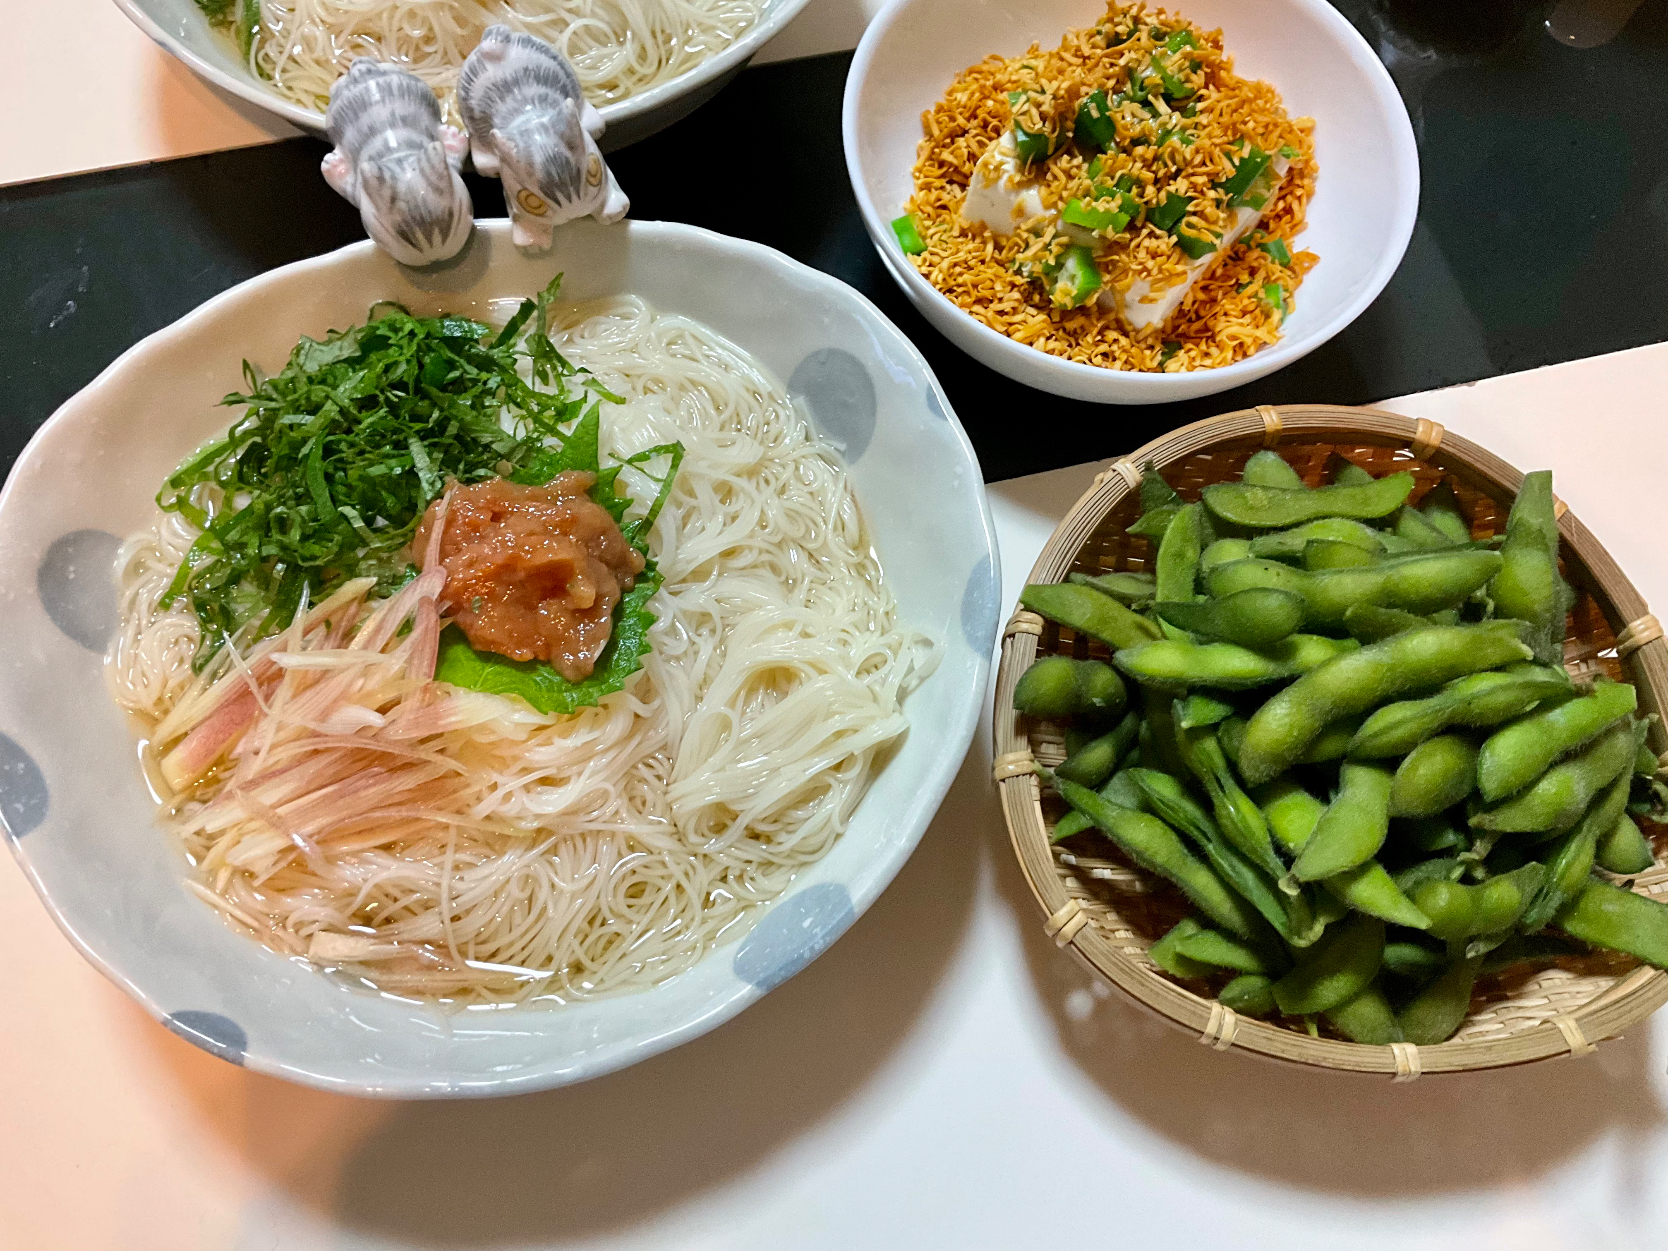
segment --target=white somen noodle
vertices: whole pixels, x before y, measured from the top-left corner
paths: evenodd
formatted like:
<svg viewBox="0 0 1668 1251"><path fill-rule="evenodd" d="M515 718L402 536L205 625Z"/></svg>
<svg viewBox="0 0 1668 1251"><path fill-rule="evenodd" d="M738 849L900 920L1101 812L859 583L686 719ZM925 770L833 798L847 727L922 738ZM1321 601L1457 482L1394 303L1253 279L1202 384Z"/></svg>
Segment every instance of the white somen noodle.
<svg viewBox="0 0 1668 1251"><path fill-rule="evenodd" d="M284 631L192 675L199 626L188 609L155 607L196 530L173 513L126 543L120 558L122 624L106 669L115 698L142 719L177 790L166 798L164 816L196 867L198 892L277 951L309 956L389 992L463 1002L585 998L655 984L745 931L758 910L833 846L889 748L907 729L901 702L937 660L931 643L900 624L843 467L780 388L742 353L695 323L622 298L571 313L557 334L563 352L628 401L605 412L604 460L680 439L687 455L649 542L666 580L648 605L657 616L644 671L624 690L572 716L543 716L519 702L423 680L432 671L440 565L388 600L362 604L370 580L350 583ZM231 758L194 781L191 757L213 752L217 728L240 699L250 725ZM643 502L655 488L629 467L620 480Z"/></svg>

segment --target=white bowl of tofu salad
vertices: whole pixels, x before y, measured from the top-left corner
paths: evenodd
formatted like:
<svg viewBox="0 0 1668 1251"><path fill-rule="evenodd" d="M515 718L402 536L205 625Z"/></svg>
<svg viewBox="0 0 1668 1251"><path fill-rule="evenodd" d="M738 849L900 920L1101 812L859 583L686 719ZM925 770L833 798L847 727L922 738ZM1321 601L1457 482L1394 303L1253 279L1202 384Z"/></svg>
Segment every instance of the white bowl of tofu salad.
<svg viewBox="0 0 1668 1251"><path fill-rule="evenodd" d="M1325 0L1185 0L1169 11L1107 0L892 0L870 24L848 76L843 113L845 155L866 228L893 277L933 325L974 358L1026 385L1069 398L1128 405L1168 402L1217 393L1266 376L1343 331L1384 288L1404 254L1417 214L1420 169L1411 124L1393 82L1366 42Z"/></svg>

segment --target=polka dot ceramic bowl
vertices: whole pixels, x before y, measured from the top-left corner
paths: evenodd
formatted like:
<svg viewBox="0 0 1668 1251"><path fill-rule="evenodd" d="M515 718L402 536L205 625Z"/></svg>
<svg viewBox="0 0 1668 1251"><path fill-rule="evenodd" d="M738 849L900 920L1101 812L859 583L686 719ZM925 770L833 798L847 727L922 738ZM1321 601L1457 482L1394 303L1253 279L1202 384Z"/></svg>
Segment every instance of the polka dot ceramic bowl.
<svg viewBox="0 0 1668 1251"><path fill-rule="evenodd" d="M0 500L0 632L9 642L0 676L0 809L9 843L56 921L91 961L175 1031L231 1062L325 1088L404 1097L500 1094L557 1086L623 1067L715 1027L803 968L875 900L913 849L959 768L980 710L997 623L999 576L994 538L975 455L927 365L894 326L851 288L768 249L678 224L576 222L559 230L554 254L530 259L511 247L507 222L484 223L456 264L435 273L404 270L366 243L271 272L230 291L133 348L51 418L23 453ZM373 300L394 299L419 312L474 312L540 288L562 269L565 297L580 300L628 291L706 323L783 378L824 432L843 447L876 546L907 621L942 641L942 663L906 704L912 726L831 853L796 882L747 935L651 991L576 1006L456 1015L347 988L299 961L278 956L230 928L184 887L189 866L155 823L128 727L103 690L101 655L116 618L111 563L119 538L151 517L153 491L181 458L231 418L216 402L239 385L243 357L276 372L298 337L361 321Z"/></svg>

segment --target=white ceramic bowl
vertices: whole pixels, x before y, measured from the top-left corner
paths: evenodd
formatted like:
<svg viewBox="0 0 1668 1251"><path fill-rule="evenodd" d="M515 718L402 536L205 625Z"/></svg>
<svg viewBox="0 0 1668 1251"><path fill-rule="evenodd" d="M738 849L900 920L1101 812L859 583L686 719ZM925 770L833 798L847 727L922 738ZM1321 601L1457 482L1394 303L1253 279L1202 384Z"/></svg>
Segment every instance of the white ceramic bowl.
<svg viewBox="0 0 1668 1251"><path fill-rule="evenodd" d="M1069 361L1021 344L977 322L934 288L906 261L889 226L909 198L922 113L940 99L957 73L990 54L1017 55L1034 43L1055 47L1068 29L1092 25L1105 10L1104 0L891 0L868 27L848 75L843 108L844 148L850 176L870 237L894 278L921 312L956 345L996 371L1027 385L1069 398L1117 404L1155 404L1209 395L1255 380L1297 360L1343 330L1383 289L1402 258L1417 215L1420 170L1411 125L1393 82L1366 42L1326 0L1174 0L1168 7L1207 29L1221 27L1238 74L1274 83L1292 116L1314 116L1319 177L1301 244L1322 258L1303 283L1281 341L1225 368L1173 374L1120 372Z"/></svg>
<svg viewBox="0 0 1668 1251"><path fill-rule="evenodd" d="M114 0L118 7L158 44L211 83L302 128L323 134L325 122L323 113L296 104L274 92L269 84L249 71L232 42L209 24L194 0ZM759 21L722 52L679 76L645 92L599 107L607 127L600 146L612 152L645 138L681 119L714 95L741 71L761 47L805 7L809 0L768 0Z"/></svg>
<svg viewBox="0 0 1668 1251"><path fill-rule="evenodd" d="M896 328L852 288L764 247L678 224L573 222L557 231L555 255L531 260L510 245L508 222L483 223L455 266L435 274L402 269L366 242L249 280L135 346L51 418L25 449L0 497L0 636L8 641L0 671L0 811L12 849L62 929L90 960L174 1031L248 1068L327 1088L402 1097L497 1094L562 1085L625 1066L713 1028L798 971L837 937L884 889L918 841L963 760L981 707L999 614L999 560L976 457L927 365ZM235 415L216 402L240 384L241 357L276 372L299 337L362 321L370 302L393 298L420 312L475 310L540 289L559 268L571 300L633 291L660 308L694 316L751 353L806 401L815 422L844 447L865 516L904 619L943 642L942 664L905 703L912 727L859 806L845 836L738 942L716 950L691 970L643 993L561 1008L452 1014L347 988L231 929L184 887L188 866L155 822L129 730L102 686L102 652L116 618L111 559L119 539L153 517L153 492L178 461Z"/></svg>

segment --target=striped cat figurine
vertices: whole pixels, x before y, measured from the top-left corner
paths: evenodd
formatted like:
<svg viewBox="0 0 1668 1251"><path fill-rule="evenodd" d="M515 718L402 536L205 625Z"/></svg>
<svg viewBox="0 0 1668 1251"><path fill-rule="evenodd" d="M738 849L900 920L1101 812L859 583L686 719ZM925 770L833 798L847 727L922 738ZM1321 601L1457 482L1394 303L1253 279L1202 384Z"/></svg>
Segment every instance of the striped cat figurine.
<svg viewBox="0 0 1668 1251"><path fill-rule="evenodd" d="M468 240L473 224L472 202L458 172L469 145L463 133L443 123L440 106L432 90L410 71L369 58L359 58L332 87L325 124L334 146L320 166L328 185L359 208L367 234L396 261L413 267L431 264L454 257Z"/></svg>
<svg viewBox="0 0 1668 1251"><path fill-rule="evenodd" d="M629 209L629 201L606 165L596 141L606 126L597 110L585 100L571 63L544 41L497 24L488 28L462 68L457 87L458 105L468 132L475 168L480 173L501 178L517 246L542 250L551 247L555 225L589 214L606 223L620 219Z"/></svg>

